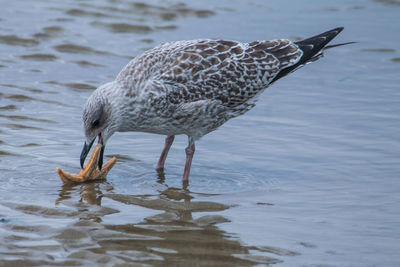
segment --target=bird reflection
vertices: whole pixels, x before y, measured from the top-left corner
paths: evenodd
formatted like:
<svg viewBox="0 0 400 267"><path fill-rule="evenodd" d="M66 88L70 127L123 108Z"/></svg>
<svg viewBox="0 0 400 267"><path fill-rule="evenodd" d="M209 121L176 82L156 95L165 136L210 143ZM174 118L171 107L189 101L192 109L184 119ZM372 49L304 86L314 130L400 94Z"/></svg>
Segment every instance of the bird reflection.
<svg viewBox="0 0 400 267"><path fill-rule="evenodd" d="M165 174L164 169L158 169L156 170L157 174L157 182L160 184L164 184L165 182ZM182 182L182 187L183 189L187 189L189 185L189 182L185 180L183 181Z"/></svg>
<svg viewBox="0 0 400 267"><path fill-rule="evenodd" d="M56 204L66 201L71 204L71 200L79 194L78 204L72 204L79 212L79 223L70 226L78 230L82 228L82 220L87 220L96 223L92 230L85 228L85 233L89 233L92 243L92 247L101 247L91 251L91 253L100 253L126 259L130 262L136 262L152 264L159 264L161 260L164 266L174 266L178 265L187 266L205 265L210 266L251 266L259 264L272 264L282 261L268 256L254 255L250 254L250 250L257 250L262 253L262 248L245 246L230 234L220 229L217 225L230 221L219 213L232 207L231 206L211 201L203 201L210 195L192 192L187 189L169 187L154 194L138 195L117 194L113 192L113 186L108 183L92 183L76 185L62 185ZM154 215L145 217L140 221L134 224L128 220L123 223L110 223L109 218L105 224L102 217L116 213L120 213L124 211L103 207L101 201L106 198L125 205L134 205L161 212ZM82 250L91 250L86 247L82 247Z"/></svg>

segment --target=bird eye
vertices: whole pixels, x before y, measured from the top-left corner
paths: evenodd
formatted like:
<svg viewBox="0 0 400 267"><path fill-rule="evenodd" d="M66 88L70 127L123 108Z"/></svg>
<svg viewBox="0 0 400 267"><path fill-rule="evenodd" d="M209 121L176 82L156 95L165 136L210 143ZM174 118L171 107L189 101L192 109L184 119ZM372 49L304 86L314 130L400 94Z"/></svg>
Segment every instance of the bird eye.
<svg viewBox="0 0 400 267"><path fill-rule="evenodd" d="M92 122L92 127L94 128L98 127L100 122L99 123L99 119L97 119Z"/></svg>

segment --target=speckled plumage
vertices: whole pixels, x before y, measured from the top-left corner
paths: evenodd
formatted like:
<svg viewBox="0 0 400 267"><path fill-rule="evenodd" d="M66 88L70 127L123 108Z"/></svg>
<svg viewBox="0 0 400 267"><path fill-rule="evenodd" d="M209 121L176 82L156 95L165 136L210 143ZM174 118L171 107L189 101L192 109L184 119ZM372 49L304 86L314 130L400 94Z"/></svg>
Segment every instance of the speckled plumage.
<svg viewBox="0 0 400 267"><path fill-rule="evenodd" d="M138 131L168 135L167 142L157 168L162 168L174 135L185 134L189 137L189 145L187 151L187 160L185 168L184 180L188 180L191 161L194 151L194 141L216 129L230 119L243 114L254 107L258 96L272 83L307 63L319 59L327 45L344 28L338 28L298 42L284 39L243 43L232 41L204 39L166 43L149 50L128 63L114 81L98 88L87 101L83 117L87 144L92 143L97 136L102 144L116 131ZM82 153L84 159L87 145Z"/></svg>
<svg viewBox="0 0 400 267"><path fill-rule="evenodd" d="M167 43L154 48L133 60L121 71L116 80L127 90L126 95L132 99L131 105L144 105L137 123L140 130L169 135L186 134L197 139L220 126L229 119L245 113L254 106L257 95L265 89L280 70L298 62L303 53L296 44L288 40L258 41L246 43L218 40L192 40ZM131 112L139 112L135 107Z"/></svg>

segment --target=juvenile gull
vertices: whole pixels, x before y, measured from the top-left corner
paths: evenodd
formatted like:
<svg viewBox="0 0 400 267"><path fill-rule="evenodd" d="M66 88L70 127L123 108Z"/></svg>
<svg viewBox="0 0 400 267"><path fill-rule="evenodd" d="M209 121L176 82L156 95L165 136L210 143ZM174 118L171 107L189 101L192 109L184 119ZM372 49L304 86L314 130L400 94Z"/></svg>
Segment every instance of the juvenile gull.
<svg viewBox="0 0 400 267"><path fill-rule="evenodd" d="M324 50L338 45L326 46L330 41L344 29L340 27L298 42L283 39L245 43L233 41L202 39L166 43L149 50L128 63L114 81L103 85L96 89L87 101L83 114L83 118L86 140L80 157L81 167L96 137L103 146L99 163L101 169L105 143L114 132L138 131L166 135L165 145L156 168L162 172L164 164L175 135L184 134L188 136L188 145L186 149L186 160L183 178L183 183L188 183L191 165L196 141L206 134L216 129L230 119L243 114L255 106L258 96L271 84L302 66L322 57Z"/></svg>

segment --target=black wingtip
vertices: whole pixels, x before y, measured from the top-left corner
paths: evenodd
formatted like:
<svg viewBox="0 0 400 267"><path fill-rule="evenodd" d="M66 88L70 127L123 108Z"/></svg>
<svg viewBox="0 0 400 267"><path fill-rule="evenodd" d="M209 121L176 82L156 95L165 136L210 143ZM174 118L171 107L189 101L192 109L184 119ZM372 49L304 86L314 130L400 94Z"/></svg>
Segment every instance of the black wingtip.
<svg viewBox="0 0 400 267"><path fill-rule="evenodd" d="M301 58L296 64L281 70L274 78L271 82L272 83L281 78L309 62L315 61L322 55L321 51L325 48L331 48L339 45L326 46L333 39L342 31L343 31L344 27L338 27L322 33L300 41L294 42L304 52Z"/></svg>
<svg viewBox="0 0 400 267"><path fill-rule="evenodd" d="M295 42L303 51L304 52L303 59L307 59L310 55L311 58L313 53L314 54L318 52L322 49L334 38L342 31L343 31L344 27L338 27L336 28L317 35L311 37L297 42Z"/></svg>
<svg viewBox="0 0 400 267"><path fill-rule="evenodd" d="M339 33L344 30L344 27L343 26L339 27L338 27L327 32L333 31L337 31Z"/></svg>

